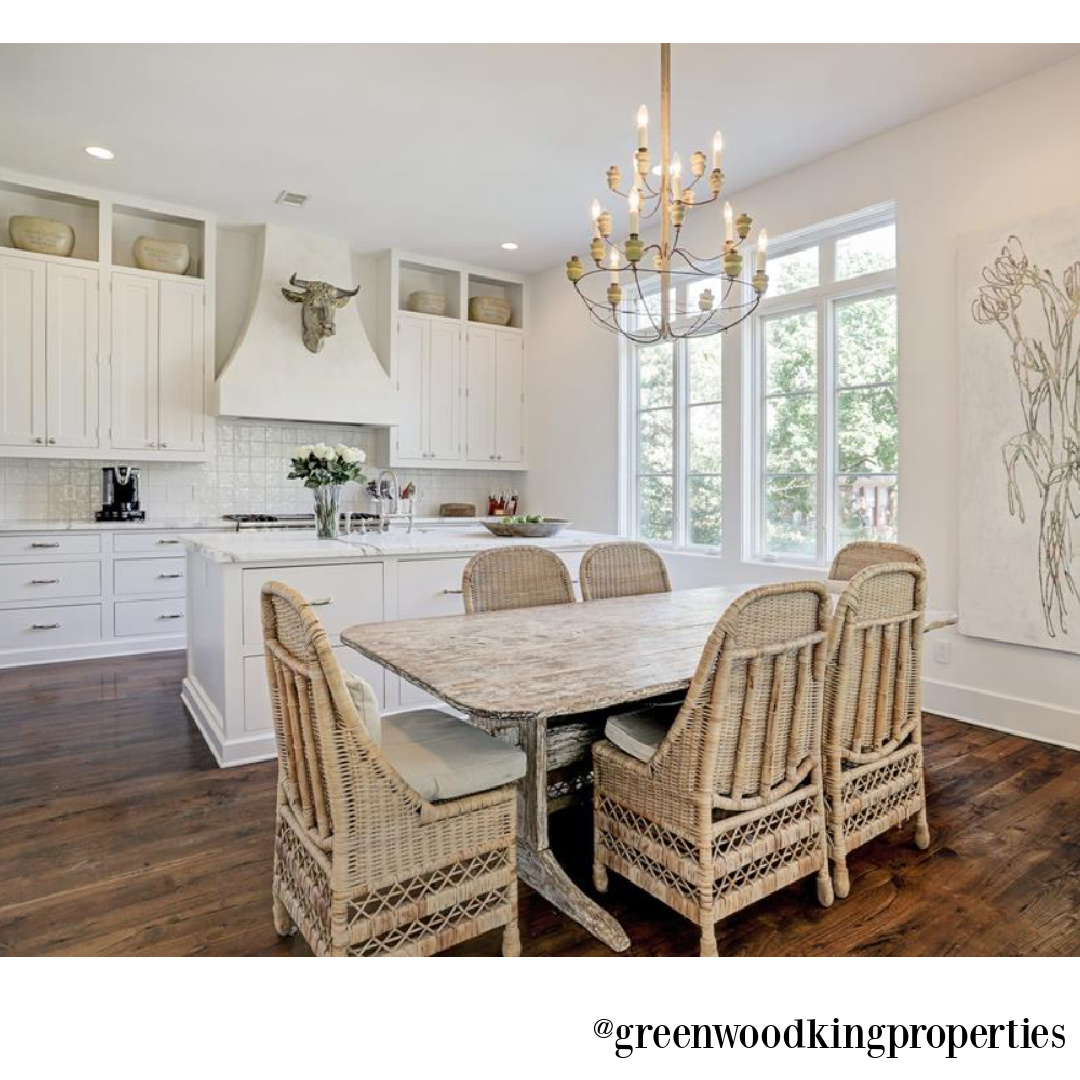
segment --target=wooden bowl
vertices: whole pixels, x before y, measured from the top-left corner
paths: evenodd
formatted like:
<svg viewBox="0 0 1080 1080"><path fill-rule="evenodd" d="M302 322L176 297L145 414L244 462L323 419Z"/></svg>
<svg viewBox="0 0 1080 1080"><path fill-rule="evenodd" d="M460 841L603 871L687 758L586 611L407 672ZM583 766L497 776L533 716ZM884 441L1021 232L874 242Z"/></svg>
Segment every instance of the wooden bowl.
<svg viewBox="0 0 1080 1080"><path fill-rule="evenodd" d="M491 296L477 296L469 299L469 317L471 321L498 326L505 326L509 325L512 313L511 304L503 298Z"/></svg>
<svg viewBox="0 0 1080 1080"><path fill-rule="evenodd" d="M75 245L75 233L71 226L64 223L43 217L28 215L14 215L9 220L9 230L13 246L18 249L42 254L67 257L71 255Z"/></svg>
<svg viewBox="0 0 1080 1080"><path fill-rule="evenodd" d="M513 523L502 521L483 521L484 525L493 535L504 538L544 538L556 535L571 524L570 520L558 518L545 518L542 522L532 523Z"/></svg>

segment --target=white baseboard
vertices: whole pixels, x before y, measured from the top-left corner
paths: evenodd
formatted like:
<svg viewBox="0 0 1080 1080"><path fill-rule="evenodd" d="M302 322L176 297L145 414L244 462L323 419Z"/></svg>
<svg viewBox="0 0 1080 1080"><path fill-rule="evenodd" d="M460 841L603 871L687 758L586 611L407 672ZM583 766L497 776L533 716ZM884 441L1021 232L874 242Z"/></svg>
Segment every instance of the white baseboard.
<svg viewBox="0 0 1080 1080"><path fill-rule="evenodd" d="M922 707L926 711L995 730L1080 751L1080 711L961 685L924 678L922 682Z"/></svg>
<svg viewBox="0 0 1080 1080"><path fill-rule="evenodd" d="M181 699L193 721L199 729L219 766L225 768L274 759L277 755L275 739L272 731L229 740L225 736L225 729L222 717L197 680L188 676L183 679L181 689Z"/></svg>
<svg viewBox="0 0 1080 1080"><path fill-rule="evenodd" d="M84 644L28 649L12 650L0 652L0 670L25 666L72 662L82 660L139 655L168 651L183 651L186 647L186 637L182 634L156 638L115 639Z"/></svg>

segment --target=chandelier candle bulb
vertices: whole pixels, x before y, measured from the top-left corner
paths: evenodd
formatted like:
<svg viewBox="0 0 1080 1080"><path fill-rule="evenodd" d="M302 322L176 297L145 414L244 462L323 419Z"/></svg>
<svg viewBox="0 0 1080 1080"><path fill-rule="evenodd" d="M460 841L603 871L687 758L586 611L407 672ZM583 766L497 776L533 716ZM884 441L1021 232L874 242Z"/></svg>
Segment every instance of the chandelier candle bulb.
<svg viewBox="0 0 1080 1080"><path fill-rule="evenodd" d="M744 212L741 212L736 219L736 230L741 240L745 239L749 234L753 218Z"/></svg>
<svg viewBox="0 0 1080 1080"><path fill-rule="evenodd" d="M609 266L611 273L611 280L612 284L618 286L619 282L619 276L620 264L619 251L617 247L613 245L610 252Z"/></svg>
<svg viewBox="0 0 1080 1080"><path fill-rule="evenodd" d="M719 172L721 169L721 163L723 144L722 133L718 130L714 133L712 148L712 167L714 172Z"/></svg>
<svg viewBox="0 0 1080 1080"><path fill-rule="evenodd" d="M635 237L640 231L640 192L635 185L631 190L628 199L628 218L629 232Z"/></svg>
<svg viewBox="0 0 1080 1080"><path fill-rule="evenodd" d="M766 266L768 239L767 232L764 228L759 231L757 243L756 260L756 265L755 269L757 274L764 274Z"/></svg>
<svg viewBox="0 0 1080 1080"><path fill-rule="evenodd" d="M590 212L593 223L594 230L593 235L595 239L600 236L599 219L601 212L601 207L598 200L594 199L591 205Z"/></svg>
<svg viewBox="0 0 1080 1080"><path fill-rule="evenodd" d="M725 240L729 247L734 242L734 223L733 210L730 202L725 202L723 209L725 228Z"/></svg>
<svg viewBox="0 0 1080 1080"><path fill-rule="evenodd" d="M706 158L704 153L700 151L694 151L691 157L691 172L694 177L700 177L704 175L706 164Z"/></svg>
<svg viewBox="0 0 1080 1080"><path fill-rule="evenodd" d="M621 181L621 173L618 165L612 165L607 171L607 180L609 188L612 192L617 192Z"/></svg>
<svg viewBox="0 0 1080 1080"><path fill-rule="evenodd" d="M670 167L671 187L672 199L678 201L681 197L682 189L681 166L681 161L677 152L672 158Z"/></svg>
<svg viewBox="0 0 1080 1080"><path fill-rule="evenodd" d="M648 111L646 105L642 103L637 112L637 137L639 150L646 150L648 143L647 139Z"/></svg>

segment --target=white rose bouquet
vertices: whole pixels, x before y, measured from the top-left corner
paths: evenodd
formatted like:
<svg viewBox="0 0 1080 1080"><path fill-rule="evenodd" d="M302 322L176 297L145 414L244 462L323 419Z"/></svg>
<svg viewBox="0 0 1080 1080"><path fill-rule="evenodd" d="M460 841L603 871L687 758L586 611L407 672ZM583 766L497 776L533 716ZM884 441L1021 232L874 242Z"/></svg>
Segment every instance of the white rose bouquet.
<svg viewBox="0 0 1080 1080"><path fill-rule="evenodd" d="M289 478L303 480L304 486L314 490L316 534L321 539L334 539L338 536L340 524L340 496L342 485L349 482L365 483L366 478L361 469L366 456L361 449L340 444L334 447L320 443L297 447L291 458Z"/></svg>
<svg viewBox="0 0 1080 1080"><path fill-rule="evenodd" d="M361 469L366 457L363 450L341 444L331 447L323 443L312 445L303 445L294 450L291 460L289 479L302 479L306 488L317 488L351 482L364 483L366 478Z"/></svg>

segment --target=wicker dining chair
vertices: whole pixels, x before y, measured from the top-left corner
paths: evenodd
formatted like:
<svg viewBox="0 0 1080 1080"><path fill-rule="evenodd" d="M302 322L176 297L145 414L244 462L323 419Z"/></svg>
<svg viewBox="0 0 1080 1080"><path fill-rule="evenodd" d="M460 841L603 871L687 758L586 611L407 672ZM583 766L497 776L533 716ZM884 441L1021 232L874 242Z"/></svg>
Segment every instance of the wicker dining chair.
<svg viewBox="0 0 1080 1080"><path fill-rule="evenodd" d="M511 547L487 549L472 557L463 571L463 595L466 614L576 602L573 585L565 563L551 551L531 545L516 545Z"/></svg>
<svg viewBox="0 0 1080 1080"><path fill-rule="evenodd" d="M731 604L713 629L687 693L670 729L647 711L617 715L608 721L608 740L594 745L594 885L605 892L610 868L701 926L700 955L717 956L715 922L797 880L816 873L818 900L827 907L834 899L827 865L821 755L821 738L829 599L821 583L772 584L751 590Z"/></svg>
<svg viewBox="0 0 1080 1080"><path fill-rule="evenodd" d="M660 554L647 544L635 541L615 541L594 545L585 552L580 565L580 581L582 596L585 601L618 597L671 592L671 583L665 563Z"/></svg>
<svg viewBox="0 0 1080 1080"><path fill-rule="evenodd" d="M923 559L916 549L897 543L868 540L858 540L845 545L835 556L828 575L829 580L842 581L849 581L859 572L867 567L887 563L912 563L924 567Z"/></svg>
<svg viewBox="0 0 1080 1080"><path fill-rule="evenodd" d="M929 846L922 750L920 677L927 576L921 564L909 562L870 566L854 576L839 599L830 632L824 728L825 792L834 886L838 897L847 897L850 887L847 859L849 852L890 828L916 817L915 842L921 850Z"/></svg>
<svg viewBox="0 0 1080 1080"><path fill-rule="evenodd" d="M510 760L510 772L524 772L524 754L443 713L425 710L383 718L380 745L370 737L319 620L302 596L281 582L265 583L261 600L267 675L270 683L278 761L275 849L272 892L275 929L284 936L298 929L316 955L428 955L501 926L503 955L518 955L516 856L516 788L509 783L438 801L417 791L418 778L450 741L458 746L461 757L482 763L494 758L505 775L508 754L521 756ZM453 774L435 774L435 781L452 789ZM424 743L429 729L442 737L443 745ZM459 736L483 742L460 750ZM406 779L404 762L411 762L410 779Z"/></svg>

